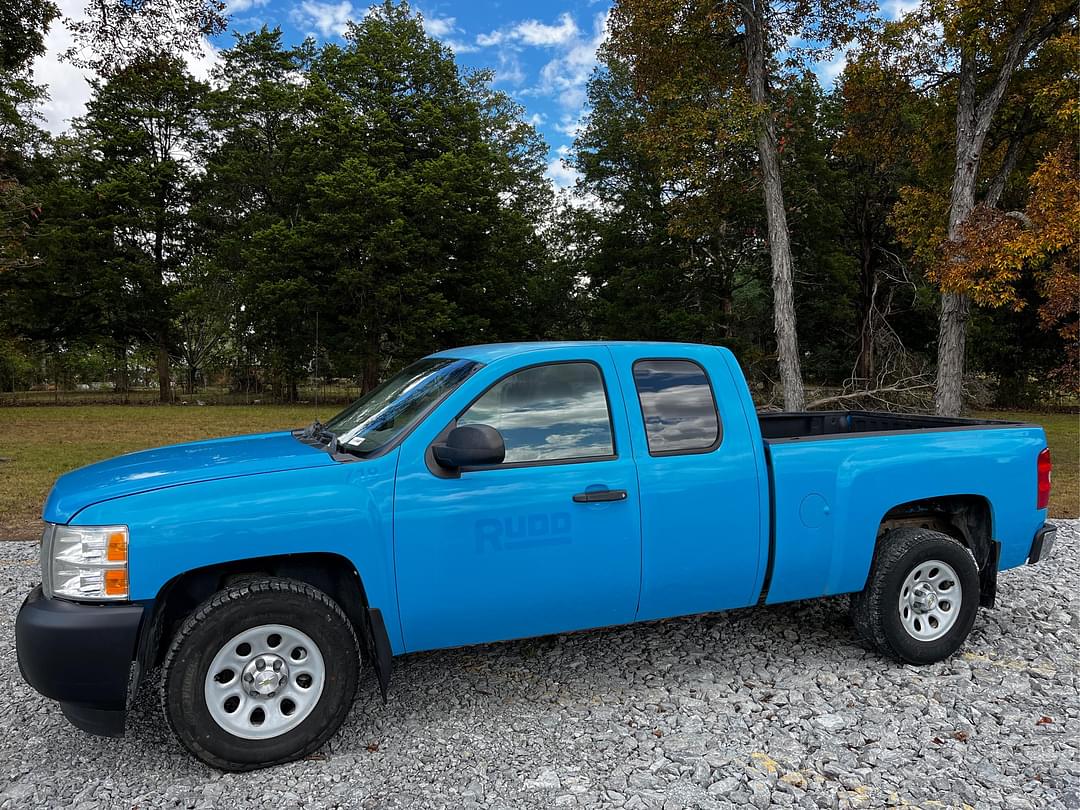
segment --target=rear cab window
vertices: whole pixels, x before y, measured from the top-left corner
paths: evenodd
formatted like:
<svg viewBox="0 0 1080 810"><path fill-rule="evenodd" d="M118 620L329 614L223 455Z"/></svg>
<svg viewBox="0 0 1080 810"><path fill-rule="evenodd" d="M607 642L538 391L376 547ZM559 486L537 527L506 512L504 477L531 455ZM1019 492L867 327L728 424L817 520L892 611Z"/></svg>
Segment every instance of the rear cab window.
<svg viewBox="0 0 1080 810"><path fill-rule="evenodd" d="M703 367L693 360L677 359L642 359L633 363L633 376L644 424L649 453L654 456L706 453L716 449L721 444L723 431L711 382Z"/></svg>

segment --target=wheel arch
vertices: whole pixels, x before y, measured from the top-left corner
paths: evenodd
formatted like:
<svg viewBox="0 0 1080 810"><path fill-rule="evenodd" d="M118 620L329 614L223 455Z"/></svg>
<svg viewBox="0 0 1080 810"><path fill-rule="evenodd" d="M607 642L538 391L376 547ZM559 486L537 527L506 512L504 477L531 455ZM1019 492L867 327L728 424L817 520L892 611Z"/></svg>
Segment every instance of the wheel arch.
<svg viewBox="0 0 1080 810"><path fill-rule="evenodd" d="M152 613L144 622L139 642L136 677L140 677L163 659L169 644L183 620L208 598L229 584L258 576L274 576L303 582L324 592L338 604L352 623L366 655L374 666L384 698L389 685L392 663L391 646L381 611L370 606L362 579L352 561L341 555L329 552L307 552L303 553L247 558L214 564L185 571L165 583L154 602Z"/></svg>
<svg viewBox="0 0 1080 810"><path fill-rule="evenodd" d="M952 537L960 542L971 551L980 573L980 602L982 606L993 607L996 598L997 576L1000 553L1000 543L994 539L993 512L990 502L985 496L973 494L960 494L917 499L892 506L882 517L878 526L876 543L880 544L885 536L894 529L905 527L932 529Z"/></svg>

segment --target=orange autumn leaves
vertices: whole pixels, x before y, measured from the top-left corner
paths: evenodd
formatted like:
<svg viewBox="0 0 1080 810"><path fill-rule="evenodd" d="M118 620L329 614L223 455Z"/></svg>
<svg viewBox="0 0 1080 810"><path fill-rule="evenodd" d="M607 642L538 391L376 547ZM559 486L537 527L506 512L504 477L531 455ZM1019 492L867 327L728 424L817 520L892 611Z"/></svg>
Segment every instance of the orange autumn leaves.
<svg viewBox="0 0 1080 810"><path fill-rule="evenodd" d="M1024 273L1033 273L1041 301L1039 311L1040 321L1044 329L1057 329L1067 344L1068 361L1059 371L1060 381L1075 388L1078 382L1077 364L1080 360L1077 313L1080 296L1080 174L1077 169L1077 142L1070 140L1060 144L1043 158L1029 179L1030 195L1023 211L1007 212L982 206L976 209L965 224L960 242L942 242L941 260L931 266L929 276L945 290L968 293L980 305L1023 307L1016 283Z"/></svg>

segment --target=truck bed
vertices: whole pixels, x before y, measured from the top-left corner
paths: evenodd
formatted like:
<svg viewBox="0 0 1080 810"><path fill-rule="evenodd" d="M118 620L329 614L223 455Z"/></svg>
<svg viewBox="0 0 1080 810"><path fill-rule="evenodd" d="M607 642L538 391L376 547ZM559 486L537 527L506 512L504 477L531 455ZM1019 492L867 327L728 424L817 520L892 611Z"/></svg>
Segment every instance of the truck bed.
<svg viewBox="0 0 1080 810"><path fill-rule="evenodd" d="M796 441L804 439L827 438L838 438L847 435L868 435L893 433L972 429L1018 425L1023 423L994 420L866 411L820 411L811 412L759 413L758 419L762 435L766 442Z"/></svg>

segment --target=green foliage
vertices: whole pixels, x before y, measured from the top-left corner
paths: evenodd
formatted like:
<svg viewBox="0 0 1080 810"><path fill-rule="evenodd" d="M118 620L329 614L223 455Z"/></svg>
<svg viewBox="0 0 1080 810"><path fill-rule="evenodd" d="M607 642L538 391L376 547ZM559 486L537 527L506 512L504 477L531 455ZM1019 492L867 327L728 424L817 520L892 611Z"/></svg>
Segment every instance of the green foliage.
<svg viewBox="0 0 1080 810"><path fill-rule="evenodd" d="M350 27L343 45L284 49L279 31L265 30L241 37L225 55L205 107L211 135L194 213L211 262L240 271L236 286L235 335L270 370L280 392L289 396L313 362L316 313L328 361L323 371L359 378L365 387L373 386L386 370L445 344L546 336L555 331L568 295L569 275L552 261L539 229L551 206L551 192L543 176L546 148L515 103L489 88L490 75L462 73L445 47L425 35L419 20L406 6L387 3Z"/></svg>
<svg viewBox="0 0 1080 810"><path fill-rule="evenodd" d="M690 340L712 342L735 341L734 294L756 281L759 244L753 233L753 218L760 208L759 195L753 195L736 209L743 222L731 215L714 234L700 234L686 223L692 213L675 198L657 159L641 140L648 108L633 90L631 75L623 61L607 51L603 67L595 74L588 88L591 114L575 145L575 166L582 175L578 191L587 197L588 204L565 212L568 260L578 266L585 281L590 328L595 337ZM715 212L713 220L737 211Z"/></svg>
<svg viewBox="0 0 1080 810"><path fill-rule="evenodd" d="M71 385L107 375L121 391L155 373L167 399L172 363L190 391L212 381L295 399L317 365L321 378L351 378L367 388L415 356L452 345L490 341L585 337L704 341L733 347L759 393L775 387L777 346L761 132L772 127L791 253L802 369L813 384L871 386L886 376L921 371L934 361L936 293L924 273L942 259L955 163L956 55L975 49L976 92L986 92L1013 21L1028 5L988 0L956 6L928 0L908 22L882 25L849 60L835 87L823 89L807 67L872 24L862 0L709 4L679 0L620 0L612 15L612 36L588 88L588 117L570 158L581 179L569 198L556 198L544 174L548 148L511 98L493 88L491 73L463 71L405 3L384 2L351 26L339 44L286 46L279 29L238 34L205 84L192 78L181 55L218 24L217 0L94 1L79 42L97 44L100 74L86 115L54 140L37 129L33 112L42 95L25 71L57 10L47 1L19 0L0 14L0 387L49 379ZM1052 37L1019 66L985 143L977 192L998 195L1002 210L1040 212L1029 179L1075 130L1075 35ZM1011 292L1025 309L975 314L970 355L976 370L997 380L1000 402L1019 402L1036 392L1038 379L1063 364L1069 336L1044 331L1048 311L1069 330L1075 327L1068 272L1052 284L1022 279ZM766 93L754 104L747 27L752 22L764 31ZM1065 7L1046 0L1033 13L1047 21ZM1057 216L1057 245L1068 222Z"/></svg>

